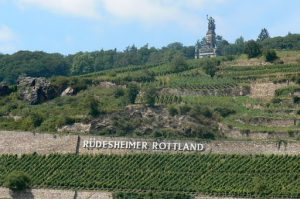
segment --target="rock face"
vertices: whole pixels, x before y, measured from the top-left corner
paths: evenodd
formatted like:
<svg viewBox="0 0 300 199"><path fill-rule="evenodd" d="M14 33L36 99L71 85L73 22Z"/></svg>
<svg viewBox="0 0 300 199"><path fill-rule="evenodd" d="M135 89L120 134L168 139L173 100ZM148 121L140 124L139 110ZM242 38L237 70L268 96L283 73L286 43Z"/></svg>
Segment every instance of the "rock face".
<svg viewBox="0 0 300 199"><path fill-rule="evenodd" d="M61 96L72 96L76 94L75 90L71 87L66 88L62 93Z"/></svg>
<svg viewBox="0 0 300 199"><path fill-rule="evenodd" d="M112 82L104 81L105 82L101 82L99 85L100 88L126 88L126 85L118 85Z"/></svg>
<svg viewBox="0 0 300 199"><path fill-rule="evenodd" d="M125 134L130 133L138 133L142 135L147 135L159 133L164 132L174 133L178 135L189 136L201 135L201 129L202 127L198 120L188 115L176 115L174 116L170 115L167 109L159 106L153 108L144 106L136 105L132 105L127 107L124 111L119 112L97 118L91 121L91 132L99 133L104 132L111 134L119 134L120 132ZM207 126L211 125L212 129L215 124L212 120ZM204 133L210 133L209 131Z"/></svg>
<svg viewBox="0 0 300 199"><path fill-rule="evenodd" d="M91 125L89 124L77 123L75 123L71 125L62 126L64 127L58 129L58 132L73 132L86 133L90 131Z"/></svg>
<svg viewBox="0 0 300 199"><path fill-rule="evenodd" d="M58 96L59 94L58 89L57 89L53 86L51 84L46 78L23 77L18 79L18 90L21 98L26 101L33 105L41 103L54 98Z"/></svg>
<svg viewBox="0 0 300 199"><path fill-rule="evenodd" d="M11 89L6 85L1 85L0 83L0 96L4 96L10 94L11 93Z"/></svg>

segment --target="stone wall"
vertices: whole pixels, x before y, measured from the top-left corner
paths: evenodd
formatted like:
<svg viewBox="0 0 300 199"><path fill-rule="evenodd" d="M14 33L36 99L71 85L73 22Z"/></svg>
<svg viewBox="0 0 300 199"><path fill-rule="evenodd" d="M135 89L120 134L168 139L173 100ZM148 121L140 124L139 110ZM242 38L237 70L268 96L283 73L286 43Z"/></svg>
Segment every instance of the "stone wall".
<svg viewBox="0 0 300 199"><path fill-rule="evenodd" d="M198 96L245 96L250 94L250 88L245 86L236 86L232 87L225 88L211 89L201 89L197 90L183 89L179 89L165 88L160 91L160 92L162 95L167 94L172 95L191 96L189 95Z"/></svg>
<svg viewBox="0 0 300 199"><path fill-rule="evenodd" d="M95 136L80 136L80 140L77 135L67 135L63 136L48 134L37 134L26 132L0 132L0 154L30 154L35 152L41 154L61 153L86 154L121 154L144 153L182 153L182 151L156 151L150 150L144 151L140 150L114 149L91 149L83 148L83 141L94 137ZM198 142L204 144L205 150L202 152L189 151L184 153L200 153L205 154L209 153L224 154L287 154L291 155L300 154L300 142L296 141L283 142L275 141L213 141L209 142ZM99 140L104 140L108 141L112 140L121 141L126 141L126 140L151 142L156 140L150 139L140 139L120 138L96 137ZM192 143L194 141L177 141L175 140L171 142Z"/></svg>
<svg viewBox="0 0 300 199"><path fill-rule="evenodd" d="M9 189L5 188L0 188L0 199L52 199L112 199L112 193L104 192L81 191L77 191L77 192L70 190L60 190L40 189L33 189L29 191L17 193L11 193Z"/></svg>
<svg viewBox="0 0 300 199"><path fill-rule="evenodd" d="M292 85L292 83L281 83L275 84L272 82L265 82L263 83L257 82L251 84L251 91L250 96L254 98L271 98L275 96L275 91L278 89L286 87Z"/></svg>
<svg viewBox="0 0 300 199"><path fill-rule="evenodd" d="M77 137L78 136L68 135L41 134L28 132L20 132L0 131L0 154L28 154L36 152L40 154L59 153L76 153Z"/></svg>

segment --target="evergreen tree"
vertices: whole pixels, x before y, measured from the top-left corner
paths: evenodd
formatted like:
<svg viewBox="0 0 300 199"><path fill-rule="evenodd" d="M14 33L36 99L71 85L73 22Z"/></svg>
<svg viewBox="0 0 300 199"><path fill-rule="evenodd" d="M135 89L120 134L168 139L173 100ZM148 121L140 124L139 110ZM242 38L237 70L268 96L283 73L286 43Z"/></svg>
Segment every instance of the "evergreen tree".
<svg viewBox="0 0 300 199"><path fill-rule="evenodd" d="M264 41L266 39L270 38L270 36L268 30L265 28L263 28L260 33L257 39L258 42Z"/></svg>

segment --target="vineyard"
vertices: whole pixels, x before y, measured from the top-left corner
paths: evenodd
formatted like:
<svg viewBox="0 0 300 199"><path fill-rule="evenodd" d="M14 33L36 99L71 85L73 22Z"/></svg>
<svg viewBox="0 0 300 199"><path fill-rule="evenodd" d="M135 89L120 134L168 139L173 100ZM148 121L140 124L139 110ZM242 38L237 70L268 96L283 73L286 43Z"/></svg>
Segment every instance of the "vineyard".
<svg viewBox="0 0 300 199"><path fill-rule="evenodd" d="M197 154L191 155L178 154L174 155L166 154L140 154L138 155L126 155L122 156L114 155L85 156L69 155L50 155L46 156L32 155L23 155L21 158L14 155L4 155L0 157L0 184L3 184L5 176L15 170L22 171L30 174L32 181L34 187L80 189L141 192L141 191L162 192L166 192L199 193L209 195L221 195L245 197L279 197L300 198L300 156L275 156L251 155L247 156L235 155L201 155Z"/></svg>
<svg viewBox="0 0 300 199"><path fill-rule="evenodd" d="M235 66L227 67L223 68L218 75L222 77L231 77L239 79L240 78L247 78L245 77L252 78L268 77L285 76L294 75L299 75L300 65L300 64L292 64L288 65L280 64L282 65L278 65L256 66Z"/></svg>

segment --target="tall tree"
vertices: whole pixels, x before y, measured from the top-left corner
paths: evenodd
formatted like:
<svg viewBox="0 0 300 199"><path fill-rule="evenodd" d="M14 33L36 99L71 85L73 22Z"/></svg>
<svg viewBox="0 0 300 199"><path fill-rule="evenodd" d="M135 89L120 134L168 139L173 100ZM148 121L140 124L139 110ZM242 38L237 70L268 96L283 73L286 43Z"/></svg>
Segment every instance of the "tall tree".
<svg viewBox="0 0 300 199"><path fill-rule="evenodd" d="M270 36L268 30L265 28L263 28L260 33L257 39L258 42L264 41L266 39L270 38Z"/></svg>
<svg viewBox="0 0 300 199"><path fill-rule="evenodd" d="M260 45L256 42L257 41L251 40L247 42L245 46L245 52L248 56L248 58L254 58L259 56L263 53L262 52Z"/></svg>

